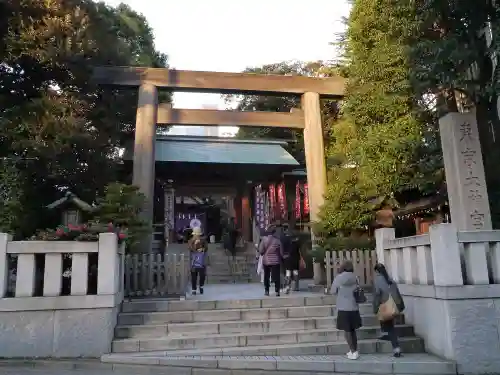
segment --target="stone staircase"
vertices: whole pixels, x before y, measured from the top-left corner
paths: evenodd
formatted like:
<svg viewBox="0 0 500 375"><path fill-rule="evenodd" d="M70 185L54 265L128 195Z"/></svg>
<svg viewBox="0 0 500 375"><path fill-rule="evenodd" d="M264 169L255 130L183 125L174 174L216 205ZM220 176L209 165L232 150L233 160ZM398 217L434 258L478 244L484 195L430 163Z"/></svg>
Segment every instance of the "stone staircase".
<svg viewBox="0 0 500 375"><path fill-rule="evenodd" d="M180 301L144 300L124 303L122 311L119 315L111 354L102 357L101 361L116 364L166 366L170 368L185 371L179 373L200 374L234 375L238 369L249 372L238 372L245 375L256 374L262 375L278 371L300 374L341 372L341 373L456 374L455 364L424 354L424 341L414 335L413 327L404 323L403 316L397 327L405 357L398 359L392 358L390 343L377 340L379 333L378 323L368 303L361 306L364 327L358 331L360 360L351 362L344 357L348 350L341 332L335 329L334 299L330 296L300 292L290 296L225 300L188 300Z"/></svg>
<svg viewBox="0 0 500 375"><path fill-rule="evenodd" d="M247 283L256 281L257 277L256 272L256 267L255 252L251 253L250 251L242 249L238 249L237 255L233 257L223 249L220 244L209 244L209 263L207 269L207 284L213 284L236 283Z"/></svg>

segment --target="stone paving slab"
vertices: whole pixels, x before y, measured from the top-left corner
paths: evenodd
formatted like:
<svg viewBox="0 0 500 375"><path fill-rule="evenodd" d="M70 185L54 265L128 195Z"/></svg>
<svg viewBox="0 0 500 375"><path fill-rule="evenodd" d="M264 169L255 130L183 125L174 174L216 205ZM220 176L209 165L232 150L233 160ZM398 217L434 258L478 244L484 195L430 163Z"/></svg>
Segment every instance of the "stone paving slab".
<svg viewBox="0 0 500 375"><path fill-rule="evenodd" d="M144 357L173 355L171 356L200 355L213 355L234 356L257 355L285 356L294 355L338 355L348 352L347 344L343 341L337 341L335 342L306 343L294 344L264 345L247 347L201 348L196 349L164 350L155 350L139 352L119 353L115 353L103 355L102 358L112 358L117 355L135 356ZM371 339L366 340L359 340L358 344L361 352L366 353L392 353L392 348L390 342ZM400 337L400 343L402 348L405 353L422 353L424 350L424 344L422 339L417 337Z"/></svg>
<svg viewBox="0 0 500 375"><path fill-rule="evenodd" d="M314 329L298 331L288 331L245 333L219 334L197 334L181 336L182 335L171 335L160 337L142 337L113 340L112 347L113 352L129 352L159 350L193 349L235 347L248 347L266 345L313 343L343 341L344 337L343 332L335 328L328 329ZM362 327L357 332L358 340L371 339L376 339L379 334L379 327ZM413 326L409 325L398 325L396 328L399 337L414 337Z"/></svg>
<svg viewBox="0 0 500 375"><path fill-rule="evenodd" d="M324 373L360 374L437 375L453 375L457 374L456 365L452 362L443 360L428 354L408 354L401 358L394 358L389 355L362 354L357 361L348 360L345 356L334 355L296 356L180 356L145 358L123 356L120 363L91 363L55 361L13 361L0 362L0 374L5 375L67 375L101 375L114 373L139 374L198 375L270 375L277 372L298 375Z"/></svg>
<svg viewBox="0 0 500 375"><path fill-rule="evenodd" d="M215 296L198 295L189 299L173 301L172 300L146 299L124 302L122 308L122 313L165 311L187 311L210 310L220 310L250 308L294 307L299 306L314 306L335 305L335 296L316 293L299 292L277 297L273 296L265 297L262 292L255 296L250 297L244 293L240 295L236 294L231 298L227 295L222 294L220 300ZM244 284L234 284L229 286L238 287ZM227 285L218 285L219 289Z"/></svg>
<svg viewBox="0 0 500 375"><path fill-rule="evenodd" d="M269 319L254 321L244 321L240 320L230 321L197 322L191 323L158 323L139 325L118 325L115 330L115 339L146 337L163 337L167 335L175 335L188 336L194 334L219 334L255 332L276 332L286 330L293 330L298 331L303 330L326 329L330 329L336 325L336 316L327 316L325 317L304 317L280 319ZM368 315L362 315L363 326L368 327L379 327L379 321L374 314ZM404 324L404 316L399 316L396 324Z"/></svg>
<svg viewBox="0 0 500 375"><path fill-rule="evenodd" d="M270 319L280 319L306 317L330 317L336 315L336 308L332 305L317 305L308 306L299 305L295 306L263 307L251 307L227 309L219 309L201 308L197 310L189 311L168 311L138 312L120 313L118 316L118 325L140 325L149 324L209 322L232 321L258 321ZM363 304L359 306L361 315L366 315L373 314L373 309L371 304Z"/></svg>

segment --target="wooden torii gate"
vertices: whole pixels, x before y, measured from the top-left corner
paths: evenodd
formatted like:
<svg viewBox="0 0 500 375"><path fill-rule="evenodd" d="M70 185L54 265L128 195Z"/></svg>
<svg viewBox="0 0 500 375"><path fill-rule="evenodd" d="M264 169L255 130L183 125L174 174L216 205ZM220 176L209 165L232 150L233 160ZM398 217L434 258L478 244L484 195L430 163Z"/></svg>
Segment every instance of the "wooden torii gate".
<svg viewBox="0 0 500 375"><path fill-rule="evenodd" d="M320 105L320 98L342 98L345 90L345 81L342 77L324 78L317 78L298 76L265 75L242 73L228 73L174 70L159 68L127 67L95 67L93 77L94 82L103 85L131 86L138 87L139 93L135 133L135 142L133 160L133 182L147 198L144 216L152 223L155 168L155 145L156 125L239 126L278 127L300 129L304 130L304 140L311 222L317 221L320 208L323 204L326 184L326 171ZM301 108L288 113L227 111L188 109L174 109L169 105L158 105L158 88L167 88L174 91L261 95L301 96Z"/></svg>

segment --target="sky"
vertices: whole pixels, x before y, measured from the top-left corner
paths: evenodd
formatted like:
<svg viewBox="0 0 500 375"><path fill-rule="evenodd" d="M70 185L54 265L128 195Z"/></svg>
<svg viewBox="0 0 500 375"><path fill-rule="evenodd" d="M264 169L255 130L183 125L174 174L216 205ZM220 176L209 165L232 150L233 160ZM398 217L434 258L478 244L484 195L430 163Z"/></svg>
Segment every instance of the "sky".
<svg viewBox="0 0 500 375"><path fill-rule="evenodd" d="M291 60L313 61L318 60L331 60L335 58L335 47L329 45L344 28L341 18L348 15L347 0L253 0L249 1L221 0L104 0L110 5L116 6L120 3L124 3L145 16L154 32L156 48L169 56L169 66L179 70L193 70L227 72L240 72L249 67ZM174 108L198 108L214 107L225 110L226 105L217 94L175 93L174 98Z"/></svg>

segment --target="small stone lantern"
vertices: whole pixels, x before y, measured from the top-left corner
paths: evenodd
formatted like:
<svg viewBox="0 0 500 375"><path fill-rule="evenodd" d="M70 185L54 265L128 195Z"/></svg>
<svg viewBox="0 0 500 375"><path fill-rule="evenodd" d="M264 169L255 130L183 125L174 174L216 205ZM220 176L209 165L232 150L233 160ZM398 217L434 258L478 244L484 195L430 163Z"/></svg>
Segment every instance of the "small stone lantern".
<svg viewBox="0 0 500 375"><path fill-rule="evenodd" d="M96 208L80 199L74 194L68 191L64 197L48 205L47 208L51 210L58 209L62 211L62 225L68 226L69 225L78 225L83 223L82 214L87 213L91 213Z"/></svg>

